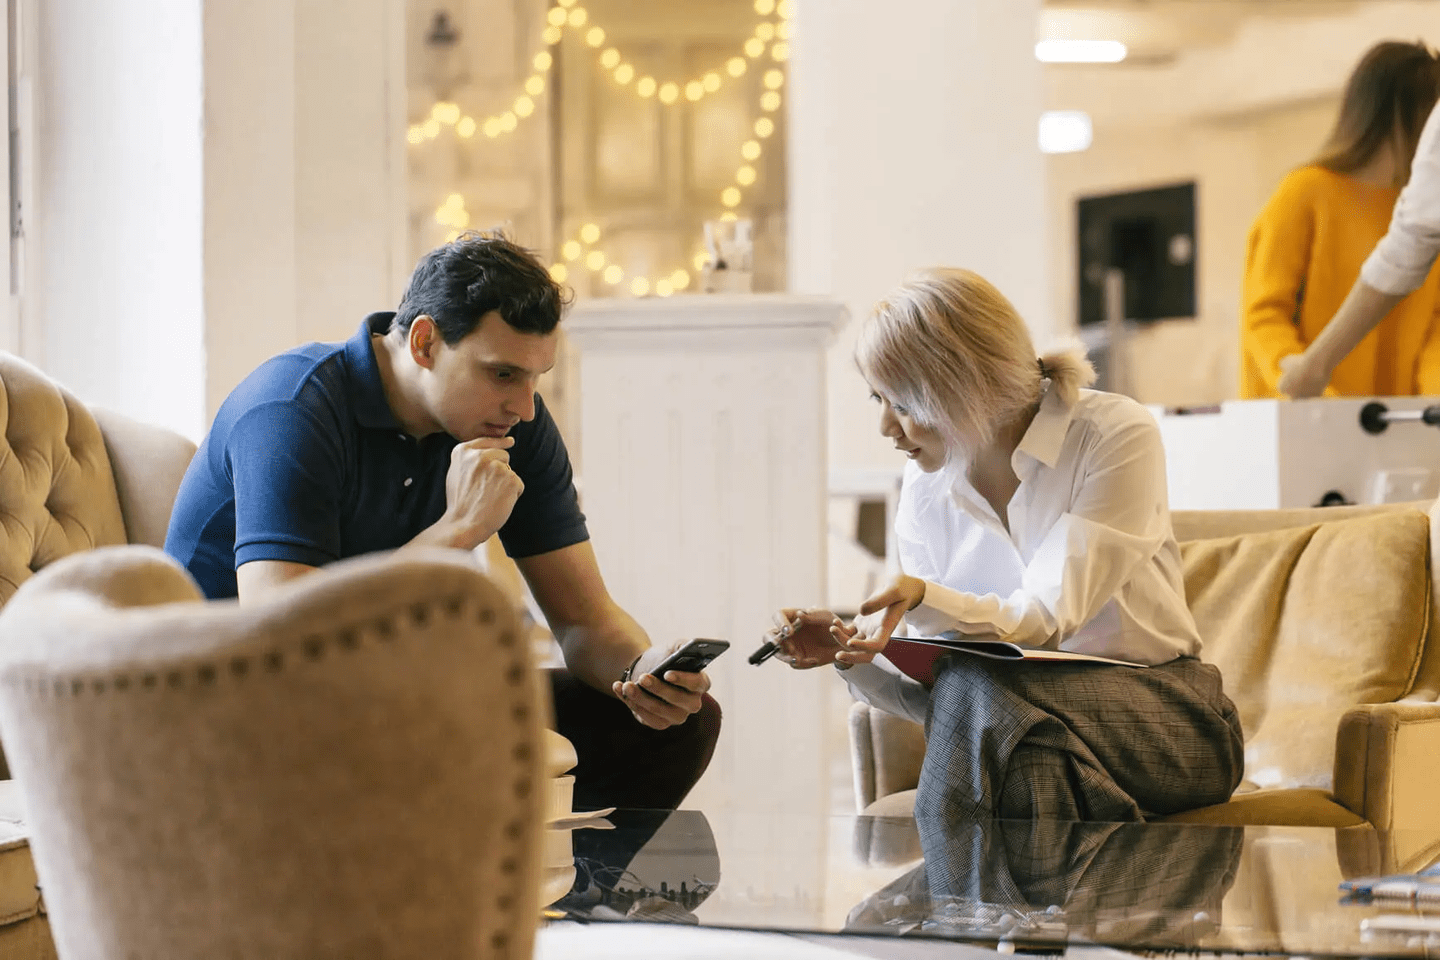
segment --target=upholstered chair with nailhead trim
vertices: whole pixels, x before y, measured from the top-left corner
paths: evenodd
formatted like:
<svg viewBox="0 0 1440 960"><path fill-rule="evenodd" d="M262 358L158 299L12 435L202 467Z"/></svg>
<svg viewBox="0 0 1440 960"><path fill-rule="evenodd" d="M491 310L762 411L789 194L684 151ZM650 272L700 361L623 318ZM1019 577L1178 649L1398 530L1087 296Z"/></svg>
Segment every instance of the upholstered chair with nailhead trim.
<svg viewBox="0 0 1440 960"><path fill-rule="evenodd" d="M129 543L162 546L176 492L196 446L178 433L85 405L33 366L12 355L0 351L0 606L35 572L71 554L96 547ZM10 960L48 960L55 956L36 886L19 792L0 752L0 955Z"/></svg>
<svg viewBox="0 0 1440 960"><path fill-rule="evenodd" d="M129 545L84 552L49 565L24 584L0 615L0 731L29 811L35 863L60 955L70 960L135 958L522 958L530 956L538 912L545 807L547 701L530 644L523 639L511 603L463 554L440 550L370 556L332 565L253 605L204 601L184 571L157 549Z"/></svg>

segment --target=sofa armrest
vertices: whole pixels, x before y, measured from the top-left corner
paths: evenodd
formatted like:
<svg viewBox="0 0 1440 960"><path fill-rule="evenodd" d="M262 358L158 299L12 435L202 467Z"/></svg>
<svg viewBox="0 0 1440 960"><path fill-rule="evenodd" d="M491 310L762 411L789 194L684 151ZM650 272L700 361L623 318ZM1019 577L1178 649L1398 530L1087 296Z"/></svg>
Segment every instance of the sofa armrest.
<svg viewBox="0 0 1440 960"><path fill-rule="evenodd" d="M1440 702L1402 701L1358 706L1344 713L1338 726L1333 792L1337 801L1380 829L1419 829L1440 827L1440 805L1434 801L1440 788Z"/></svg>
<svg viewBox="0 0 1440 960"><path fill-rule="evenodd" d="M110 410L92 407L91 412L100 428L113 473L128 542L163 548L171 512L180 483L196 450L196 445L187 438L166 428L142 422Z"/></svg>
<svg viewBox="0 0 1440 960"><path fill-rule="evenodd" d="M923 727L914 722L857 702L851 708L849 717L852 760L858 812L863 812L875 802L896 793L917 787L925 751Z"/></svg>
<svg viewBox="0 0 1440 960"><path fill-rule="evenodd" d="M853 780L857 812L864 811L875 799L875 760L871 733L870 714L871 709L867 704L856 702L850 706L848 718Z"/></svg>

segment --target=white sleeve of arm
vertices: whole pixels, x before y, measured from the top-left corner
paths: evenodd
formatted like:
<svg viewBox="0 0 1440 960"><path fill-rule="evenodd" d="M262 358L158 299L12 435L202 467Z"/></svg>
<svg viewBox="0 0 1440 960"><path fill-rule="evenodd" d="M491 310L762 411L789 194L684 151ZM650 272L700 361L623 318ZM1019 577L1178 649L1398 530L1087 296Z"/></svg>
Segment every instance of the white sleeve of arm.
<svg viewBox="0 0 1440 960"><path fill-rule="evenodd" d="M928 711L930 691L916 680L902 673L881 655L869 664L857 664L839 673L849 687L854 698L875 708L894 715L906 718L923 725Z"/></svg>
<svg viewBox="0 0 1440 960"><path fill-rule="evenodd" d="M1153 557L1168 537L1165 459L1157 425L1148 418L1127 425L1103 442L1086 467L1084 483L1071 507L1050 530L1028 564L1020 587L1004 597L995 594L977 595L928 582L923 602L907 614L907 625L918 633L934 635L949 630L978 635L998 635L1023 646L1053 649L1092 619L1132 576L1137 566Z"/></svg>
<svg viewBox="0 0 1440 960"><path fill-rule="evenodd" d="M1423 284L1440 250L1440 108L1432 110L1423 130L1413 162L1410 179L1395 206L1389 230L1362 267L1361 279L1378 292L1398 296L1408 294Z"/></svg>

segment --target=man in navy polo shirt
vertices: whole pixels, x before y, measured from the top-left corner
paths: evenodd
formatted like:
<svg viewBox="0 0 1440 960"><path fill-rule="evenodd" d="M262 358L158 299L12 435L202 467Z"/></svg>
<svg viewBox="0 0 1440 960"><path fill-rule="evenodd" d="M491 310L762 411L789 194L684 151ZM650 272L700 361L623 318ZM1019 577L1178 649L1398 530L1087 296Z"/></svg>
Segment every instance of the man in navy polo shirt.
<svg viewBox="0 0 1440 960"><path fill-rule="evenodd" d="M169 526L165 549L188 569L208 597L252 602L280 584L336 560L375 551L430 545L471 550L496 534L521 571L563 650L566 669L552 674L557 729L576 746L576 807L675 808L708 765L721 718L704 673L668 673L673 687L646 674L675 647L653 647L643 629L608 596L578 503L566 447L535 386L555 362L564 292L533 256L500 234L470 233L429 253L417 265L397 312L371 314L346 343L304 345L263 363L228 396L184 477Z"/></svg>

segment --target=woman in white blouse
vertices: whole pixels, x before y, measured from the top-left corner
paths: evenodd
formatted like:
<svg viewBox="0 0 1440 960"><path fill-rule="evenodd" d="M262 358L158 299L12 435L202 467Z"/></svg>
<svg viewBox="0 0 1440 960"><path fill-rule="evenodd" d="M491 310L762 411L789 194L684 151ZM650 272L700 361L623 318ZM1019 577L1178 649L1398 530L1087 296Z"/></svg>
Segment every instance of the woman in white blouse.
<svg viewBox="0 0 1440 960"><path fill-rule="evenodd" d="M781 610L771 633L784 661L799 669L834 663L859 700L926 724L927 750L917 795L916 815L941 821L990 817L1128 821L1224 802L1241 780L1244 749L1239 721L1215 668L1198 660L1201 642L1186 603L1180 561L1168 513L1164 454L1157 426L1143 407L1127 397L1082 389L1094 381L1094 371L1079 350L1037 357L1025 324L1008 300L986 280L966 270L936 269L918 274L880 303L862 329L855 356L879 406L881 431L908 460L895 525L902 576L866 601L852 624L824 610ZM949 652L932 664L901 659L899 649L883 655L892 634L931 635L952 630L1037 647L1092 654L1139 665L1002 661Z"/></svg>

